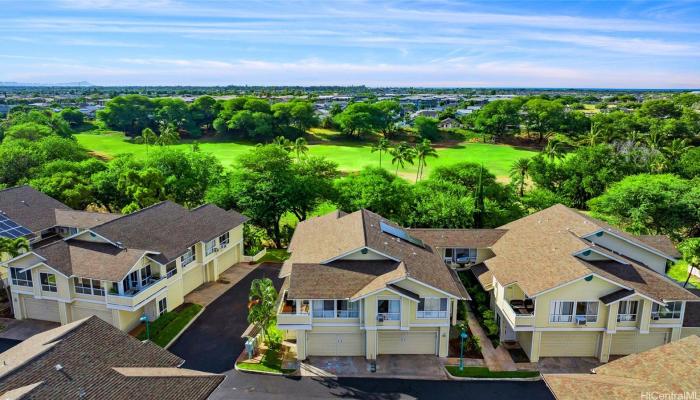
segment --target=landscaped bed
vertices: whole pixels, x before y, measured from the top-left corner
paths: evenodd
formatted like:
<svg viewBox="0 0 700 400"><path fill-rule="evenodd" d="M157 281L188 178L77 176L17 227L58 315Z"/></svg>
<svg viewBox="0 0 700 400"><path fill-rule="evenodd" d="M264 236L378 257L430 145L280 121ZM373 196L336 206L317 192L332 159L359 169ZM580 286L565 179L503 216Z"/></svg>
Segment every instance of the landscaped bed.
<svg viewBox="0 0 700 400"><path fill-rule="evenodd" d="M255 359L236 362L237 369L246 371L257 372L284 374L290 373L296 371L293 369L286 369L282 368L282 360L283 356L282 351L266 349L260 359Z"/></svg>
<svg viewBox="0 0 700 400"><path fill-rule="evenodd" d="M687 262L683 261L679 261L670 267L667 273L668 276L677 281L684 284L688 276L688 266ZM687 288L693 288L693 286L700 289L700 278L692 274Z"/></svg>
<svg viewBox="0 0 700 400"><path fill-rule="evenodd" d="M166 312L150 324L149 328L150 332L150 340L159 346L164 347L178 335L183 329L201 310L204 306L197 304L185 303L170 312ZM147 340L145 328L138 336L139 340Z"/></svg>
<svg viewBox="0 0 700 400"><path fill-rule="evenodd" d="M289 254L286 249L278 249L268 248L266 253L257 263L271 262L280 263L284 262L288 257L289 259Z"/></svg>
<svg viewBox="0 0 700 400"><path fill-rule="evenodd" d="M491 371L485 367L476 367L472 366L468 367L465 366L461 372L458 366L445 366L449 374L456 377L475 378L507 379L510 378L535 378L540 376L539 371Z"/></svg>

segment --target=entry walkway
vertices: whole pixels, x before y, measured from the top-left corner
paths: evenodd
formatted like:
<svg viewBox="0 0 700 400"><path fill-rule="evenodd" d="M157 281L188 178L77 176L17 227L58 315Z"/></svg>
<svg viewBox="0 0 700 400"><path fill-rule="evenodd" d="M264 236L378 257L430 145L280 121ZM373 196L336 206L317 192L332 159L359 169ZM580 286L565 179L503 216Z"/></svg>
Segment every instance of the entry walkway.
<svg viewBox="0 0 700 400"><path fill-rule="evenodd" d="M502 346L494 348L491 341L488 337L475 316L470 309L467 309L467 321L471 332L479 338L482 353L486 366L492 371L513 371L517 370L516 366L507 350Z"/></svg>
<svg viewBox="0 0 700 400"><path fill-rule="evenodd" d="M185 296L185 303L193 303L207 306L244 278L251 272L257 268L259 264L239 263L232 266L220 275L219 281L211 282L206 282ZM224 281L228 283L221 283Z"/></svg>

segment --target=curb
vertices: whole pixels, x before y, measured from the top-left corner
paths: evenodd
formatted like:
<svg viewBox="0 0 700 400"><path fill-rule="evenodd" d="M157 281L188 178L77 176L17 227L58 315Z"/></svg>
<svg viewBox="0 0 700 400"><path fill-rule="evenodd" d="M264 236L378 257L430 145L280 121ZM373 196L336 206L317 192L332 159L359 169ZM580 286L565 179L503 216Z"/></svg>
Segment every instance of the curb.
<svg viewBox="0 0 700 400"><path fill-rule="evenodd" d="M206 309L206 306L202 306L202 308L181 330L174 338L163 347L166 350L175 343L184 332L189 328L191 324L193 324Z"/></svg>
<svg viewBox="0 0 700 400"><path fill-rule="evenodd" d="M234 366L235 370L243 373L258 374L268 375L279 376L291 376L295 375L298 371L298 369L292 372L288 373L283 373L264 371L252 370L242 369L238 367L238 362L236 362Z"/></svg>
<svg viewBox="0 0 700 400"><path fill-rule="evenodd" d="M541 373L539 376L530 378L487 378L465 377L458 377L453 375L445 369L445 372L448 378L448 379L460 381L522 381L526 382L531 381L538 381L542 380Z"/></svg>

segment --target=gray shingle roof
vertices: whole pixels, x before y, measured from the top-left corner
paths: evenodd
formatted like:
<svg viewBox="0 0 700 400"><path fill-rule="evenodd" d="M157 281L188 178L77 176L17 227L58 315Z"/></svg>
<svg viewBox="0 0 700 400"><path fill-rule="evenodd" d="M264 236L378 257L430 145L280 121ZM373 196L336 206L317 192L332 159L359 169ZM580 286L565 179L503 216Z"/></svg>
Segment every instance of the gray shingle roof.
<svg viewBox="0 0 700 400"><path fill-rule="evenodd" d="M406 229L410 234L435 247L442 248L489 248L499 239L505 234L506 230L502 229Z"/></svg>
<svg viewBox="0 0 700 400"><path fill-rule="evenodd" d="M153 344L142 342L94 316L35 336L0 355L3 364L0 368L0 394L13 390L28 392L25 398L38 399L61 399L78 398L78 394L84 392L87 399L156 399L175 400L206 399L225 378L221 375L209 374L177 368L184 360ZM57 364L61 366L60 371L56 369Z"/></svg>
<svg viewBox="0 0 700 400"><path fill-rule="evenodd" d="M55 209L67 210L71 210L68 206L27 185L16 187L0 190L0 211L17 223L27 228L33 232L38 232L52 227L56 225Z"/></svg>

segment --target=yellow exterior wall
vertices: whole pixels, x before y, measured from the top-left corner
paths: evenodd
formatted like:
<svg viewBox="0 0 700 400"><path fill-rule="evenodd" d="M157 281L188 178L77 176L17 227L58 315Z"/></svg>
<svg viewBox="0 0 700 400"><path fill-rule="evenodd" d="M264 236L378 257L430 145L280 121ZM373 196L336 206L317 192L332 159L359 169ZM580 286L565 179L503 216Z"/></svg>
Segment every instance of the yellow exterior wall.
<svg viewBox="0 0 700 400"><path fill-rule="evenodd" d="M587 238L595 243L624 255L628 257L643 263L661 274L665 274L666 259L651 252L628 242L606 233L601 236L592 235Z"/></svg>
<svg viewBox="0 0 700 400"><path fill-rule="evenodd" d="M680 338L684 338L688 336L695 335L700 336L700 327L683 327L681 330Z"/></svg>

